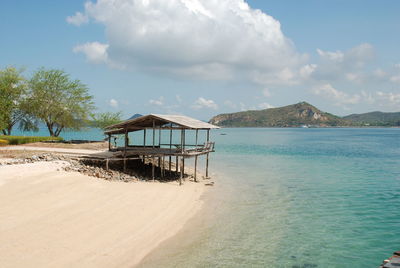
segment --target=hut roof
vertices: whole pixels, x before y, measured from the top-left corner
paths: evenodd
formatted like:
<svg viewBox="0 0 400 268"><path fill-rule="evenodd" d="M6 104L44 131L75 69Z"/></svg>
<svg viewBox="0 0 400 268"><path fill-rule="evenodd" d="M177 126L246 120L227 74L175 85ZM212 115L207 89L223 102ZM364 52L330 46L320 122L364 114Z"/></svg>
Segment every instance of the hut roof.
<svg viewBox="0 0 400 268"><path fill-rule="evenodd" d="M171 115L153 114L149 114L136 118L124 121L123 122L106 127L106 134L117 134L124 133L126 127L130 131L140 130L153 127L153 120L156 127L161 127L168 124L172 123L172 124L185 129L218 129L219 127L196 119L189 117L181 115Z"/></svg>

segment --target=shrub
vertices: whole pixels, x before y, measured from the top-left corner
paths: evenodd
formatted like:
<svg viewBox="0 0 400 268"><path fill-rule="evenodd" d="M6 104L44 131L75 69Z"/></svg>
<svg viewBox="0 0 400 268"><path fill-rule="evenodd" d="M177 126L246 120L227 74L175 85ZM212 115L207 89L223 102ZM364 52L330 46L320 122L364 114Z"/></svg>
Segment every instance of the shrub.
<svg viewBox="0 0 400 268"><path fill-rule="evenodd" d="M13 145L17 145L29 143L45 141L60 141L64 140L60 137L49 137L29 136L0 136L0 139L4 140L9 143L7 144Z"/></svg>
<svg viewBox="0 0 400 268"><path fill-rule="evenodd" d="M0 139L0 146L5 146L9 144L8 140Z"/></svg>

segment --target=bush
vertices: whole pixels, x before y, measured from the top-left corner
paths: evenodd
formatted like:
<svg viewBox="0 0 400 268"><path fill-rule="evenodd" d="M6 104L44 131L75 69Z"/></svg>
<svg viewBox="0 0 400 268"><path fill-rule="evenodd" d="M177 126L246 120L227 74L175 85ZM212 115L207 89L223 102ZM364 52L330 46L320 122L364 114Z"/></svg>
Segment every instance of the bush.
<svg viewBox="0 0 400 268"><path fill-rule="evenodd" d="M0 139L0 146L5 146L9 144L8 140Z"/></svg>
<svg viewBox="0 0 400 268"><path fill-rule="evenodd" d="M13 145L17 145L29 143L47 141L60 141L64 140L60 137L48 137L28 136L0 136L1 141L2 140L5 140L8 144Z"/></svg>

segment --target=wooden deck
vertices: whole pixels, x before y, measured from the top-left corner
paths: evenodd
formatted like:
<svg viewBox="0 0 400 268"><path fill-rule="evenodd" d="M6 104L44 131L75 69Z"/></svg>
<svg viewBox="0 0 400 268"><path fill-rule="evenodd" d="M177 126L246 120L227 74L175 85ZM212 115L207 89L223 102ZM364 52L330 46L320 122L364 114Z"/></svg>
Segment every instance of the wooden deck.
<svg viewBox="0 0 400 268"><path fill-rule="evenodd" d="M134 147L118 147L113 149L113 152L127 156L132 156L136 155L141 156L154 156L158 157L167 156L175 156L192 157L206 154L214 152L214 143L208 143L203 146L199 146L182 150L181 148L160 148L159 146L155 147L148 146L146 147L132 146Z"/></svg>

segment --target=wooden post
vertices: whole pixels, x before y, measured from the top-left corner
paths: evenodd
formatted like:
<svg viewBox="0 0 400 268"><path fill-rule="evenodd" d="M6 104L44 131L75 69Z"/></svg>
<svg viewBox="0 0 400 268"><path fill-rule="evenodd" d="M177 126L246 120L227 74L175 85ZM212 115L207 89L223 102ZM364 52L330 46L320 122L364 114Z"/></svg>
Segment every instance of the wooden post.
<svg viewBox="0 0 400 268"><path fill-rule="evenodd" d="M209 174L208 176L209 170L208 171L209 166L209 153L207 153L206 158L206 178L209 178ZM207 142L209 142L210 138L210 131L208 128L207 133Z"/></svg>
<svg viewBox="0 0 400 268"><path fill-rule="evenodd" d="M170 151L170 155L172 152L172 122L170 125L171 129L170 130L170 145L169 147ZM171 174L171 162L172 158L171 160L171 154L169 157L169 174Z"/></svg>
<svg viewBox="0 0 400 268"><path fill-rule="evenodd" d="M178 162L179 158L180 157L176 156L176 172L180 171L179 170L179 166Z"/></svg>
<svg viewBox="0 0 400 268"><path fill-rule="evenodd" d="M144 148L146 145L146 129L144 129L143 145ZM143 164L145 164L145 155L143 155Z"/></svg>
<svg viewBox="0 0 400 268"><path fill-rule="evenodd" d="M111 134L108 134L108 139L109 147L108 145L109 148L109 152L111 149Z"/></svg>
<svg viewBox="0 0 400 268"><path fill-rule="evenodd" d="M164 166L165 162L164 164L165 159L164 154L161 158L161 178L164 178L164 170L165 172Z"/></svg>
<svg viewBox="0 0 400 268"><path fill-rule="evenodd" d="M198 140L198 129L196 129L196 135L195 148L197 152Z"/></svg>
<svg viewBox="0 0 400 268"><path fill-rule="evenodd" d="M154 182L155 179L155 168L154 164L155 160L154 152L153 151L152 162L152 178ZM153 142L152 147L154 151L155 145L155 122L153 119Z"/></svg>
<svg viewBox="0 0 400 268"><path fill-rule="evenodd" d="M126 172L126 158L128 143L128 131L126 126L125 128L125 142L124 153L123 168L124 172Z"/></svg>
<svg viewBox="0 0 400 268"><path fill-rule="evenodd" d="M185 131L183 128L183 146L182 153L184 154L185 151L185 135L186 137L185 132ZM185 158L184 156L183 154L182 158L183 165L182 166L183 175L184 177L185 167Z"/></svg>
<svg viewBox="0 0 400 268"><path fill-rule="evenodd" d="M106 169L108 172L109 168L109 160L107 157L106 162Z"/></svg>
<svg viewBox="0 0 400 268"><path fill-rule="evenodd" d="M180 174L179 185L182 185L183 173L183 156L181 159L181 170Z"/></svg>
<svg viewBox="0 0 400 268"><path fill-rule="evenodd" d="M194 173L194 181L197 182L197 165L198 157L196 154L195 158L195 162Z"/></svg>

